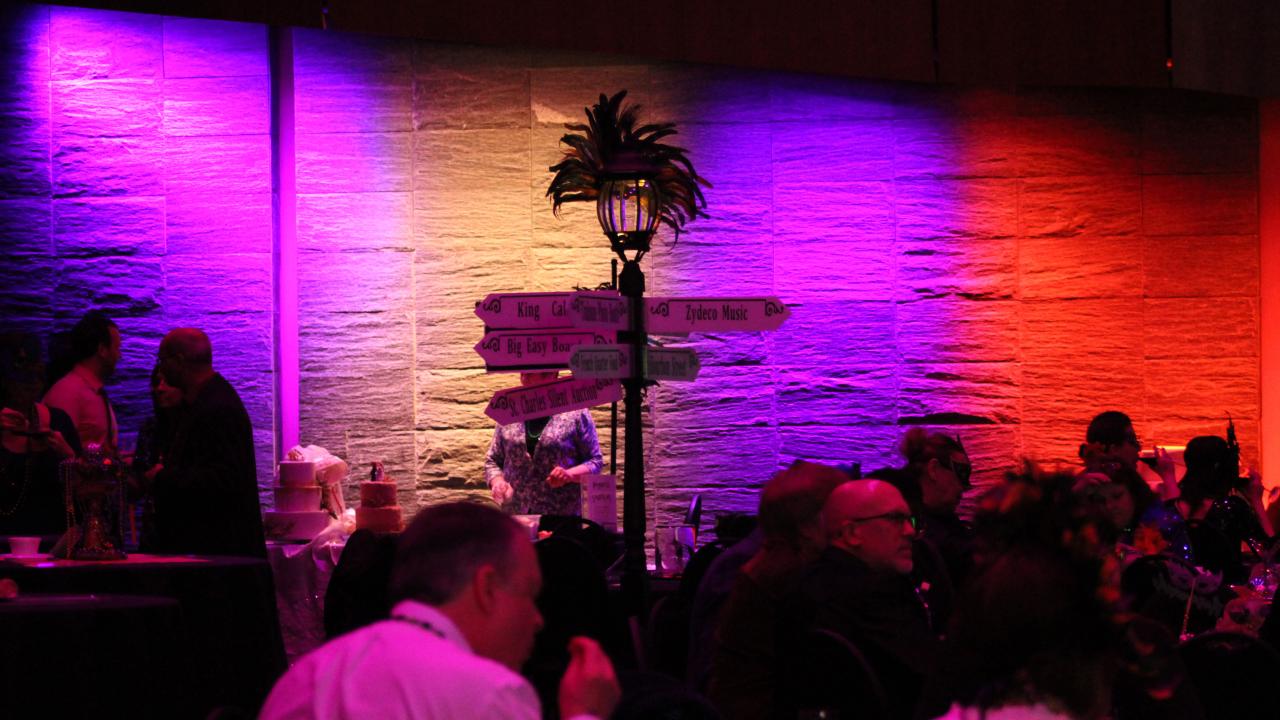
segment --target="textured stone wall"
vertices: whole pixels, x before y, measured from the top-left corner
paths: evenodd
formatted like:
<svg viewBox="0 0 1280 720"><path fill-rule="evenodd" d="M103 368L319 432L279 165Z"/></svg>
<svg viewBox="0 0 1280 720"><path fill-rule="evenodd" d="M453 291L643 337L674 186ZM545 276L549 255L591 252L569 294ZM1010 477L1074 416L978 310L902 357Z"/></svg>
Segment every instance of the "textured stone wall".
<svg viewBox="0 0 1280 720"><path fill-rule="evenodd" d="M1257 111L1254 102L1187 94L1031 89L1013 92L887 84L437 45L296 30L295 53L302 439L346 456L359 476L368 460L383 460L400 484L405 507L476 494L492 426L482 412L491 392L516 383L512 375L486 375L472 347L482 335L472 304L489 292L593 287L610 279L610 255L590 207L572 206L554 218L543 195L563 127L600 93L627 88L652 121L674 121L709 189L710 220L699 221L676 243L664 238L645 261L650 295L779 295L792 307L792 319L776 333L666 339L699 352L704 368L698 382L651 389L646 408L646 458L655 517L666 522L700 491L709 513L754 509L757 487L777 468L798 457L875 467L891 462L904 425L923 423L960 431L984 484L1025 457L1070 463L1088 418L1103 407L1127 410L1145 442L1181 443L1195 433L1222 431L1225 411L1234 414L1249 460L1258 445ZM130 422L145 414L143 382L161 332L179 323L210 329L220 365L243 392L259 430L260 472L268 483L271 423L271 234L266 35L263 28L57 8L6 18L0 117L11 139L0 158L0 300L7 323L49 332L96 304L118 314L127 339L120 392ZM608 457L608 410L595 413Z"/></svg>
<svg viewBox="0 0 1280 720"><path fill-rule="evenodd" d="M160 339L168 329L184 325L204 328L213 341L215 365L238 389L254 422L260 481L268 483L272 469L272 254L269 74L266 28L258 26L47 6L8 6L0 12L0 123L7 140L0 152L0 300L4 327L32 331L44 338L68 329L87 309L101 308L118 322L123 338L123 357L111 390L123 432L134 432L152 411L147 385Z"/></svg>
<svg viewBox="0 0 1280 720"><path fill-rule="evenodd" d="M516 378L485 374L471 347L482 334L471 304L491 291L567 290L608 280L610 255L590 207L570 207L556 219L543 196L564 122L577 119L596 94L627 87L651 120L679 122L679 140L715 187L707 193L712 219L698 222L675 244L663 243L645 261L650 294L777 294L792 306L793 318L778 333L668 339L699 351L705 365L698 382L655 387L646 408L646 460L657 520L666 522L700 491L710 512L754 509L757 488L775 469L799 457L876 467L892 462L903 425L925 423L961 432L984 484L1027 457L1070 464L1089 416L1112 406L1131 413L1145 442L1181 443L1195 433L1222 432L1226 410L1235 416L1248 457L1255 458L1258 434L1256 109L1251 102L1159 93L1030 89L1002 92L863 83L693 67L609 64L588 59L365 39L306 31L297 36L299 132L311 135L298 167L316 193L300 202L300 239L323 276L320 295L304 286L304 436L339 446L356 462L383 457L401 480L405 504L433 502L475 489L492 426L481 412L490 394ZM607 453L607 413L596 412Z"/></svg>

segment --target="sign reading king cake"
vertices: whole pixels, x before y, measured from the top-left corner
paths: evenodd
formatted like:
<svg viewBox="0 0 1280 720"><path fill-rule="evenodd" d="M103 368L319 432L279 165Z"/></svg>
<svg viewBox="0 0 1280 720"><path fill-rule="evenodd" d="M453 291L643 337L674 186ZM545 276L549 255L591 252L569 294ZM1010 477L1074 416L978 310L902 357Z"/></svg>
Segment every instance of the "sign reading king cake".
<svg viewBox="0 0 1280 720"><path fill-rule="evenodd" d="M569 377L543 384L517 387L499 391L493 396L484 413L500 425L504 425L615 402L622 398L621 384L615 380L595 379L580 379Z"/></svg>

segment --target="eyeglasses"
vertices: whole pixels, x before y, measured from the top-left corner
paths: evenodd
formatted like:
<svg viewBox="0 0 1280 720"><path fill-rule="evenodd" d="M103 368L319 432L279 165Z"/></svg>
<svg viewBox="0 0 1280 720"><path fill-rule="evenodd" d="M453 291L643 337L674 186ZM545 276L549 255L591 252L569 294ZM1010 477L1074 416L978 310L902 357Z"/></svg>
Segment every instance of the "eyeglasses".
<svg viewBox="0 0 1280 720"><path fill-rule="evenodd" d="M904 523L909 523L914 532L917 528L917 518L909 513L895 512L891 512L860 518L851 518L846 521L846 525L856 523L877 520L889 520L892 524L900 526Z"/></svg>
<svg viewBox="0 0 1280 720"><path fill-rule="evenodd" d="M949 457L939 457L938 461L940 465L954 473L961 484L966 489L971 487L971 483L970 479L972 468L971 463L967 462L954 461Z"/></svg>

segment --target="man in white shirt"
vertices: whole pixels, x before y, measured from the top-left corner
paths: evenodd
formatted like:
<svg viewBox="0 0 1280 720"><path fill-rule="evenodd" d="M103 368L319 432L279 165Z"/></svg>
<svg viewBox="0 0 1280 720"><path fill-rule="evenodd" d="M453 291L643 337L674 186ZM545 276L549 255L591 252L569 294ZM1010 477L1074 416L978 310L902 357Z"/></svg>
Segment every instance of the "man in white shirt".
<svg viewBox="0 0 1280 720"><path fill-rule="evenodd" d="M64 411L70 416L84 445L94 443L107 447L117 447L118 429L114 412L104 387L105 382L111 377L121 356L121 338L117 325L99 311L90 311L74 327L71 333L71 350L74 367L45 393L44 404Z"/></svg>
<svg viewBox="0 0 1280 720"><path fill-rule="evenodd" d="M391 618L341 636L304 657L275 686L259 716L264 720L363 718L410 719L539 718L540 708L536 692L517 672L529 654L543 621L535 603L542 583L538 561L525 530L511 518L494 509L472 503L455 503L423 509L402 536L397 548L390 589L394 606ZM579 637L570 641L571 660L559 687L560 714L565 720L608 717L620 694L610 661L594 641Z"/></svg>

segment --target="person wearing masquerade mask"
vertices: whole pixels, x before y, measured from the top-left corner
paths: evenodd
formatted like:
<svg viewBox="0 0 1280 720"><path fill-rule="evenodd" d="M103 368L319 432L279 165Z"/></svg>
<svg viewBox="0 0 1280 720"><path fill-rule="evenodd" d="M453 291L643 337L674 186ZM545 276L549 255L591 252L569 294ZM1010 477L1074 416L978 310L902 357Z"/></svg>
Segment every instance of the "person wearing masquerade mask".
<svg viewBox="0 0 1280 720"><path fill-rule="evenodd" d="M956 513L965 492L970 488L971 465L966 452L957 438L938 432L930 432L922 428L911 428L903 438L900 450L906 462L895 483L920 522L920 537L938 550L954 585L958 587L963 584L972 566L972 534L970 528Z"/></svg>

